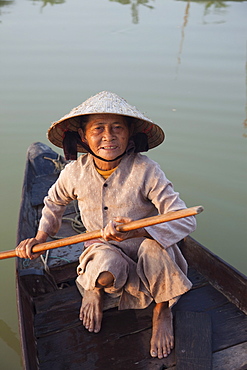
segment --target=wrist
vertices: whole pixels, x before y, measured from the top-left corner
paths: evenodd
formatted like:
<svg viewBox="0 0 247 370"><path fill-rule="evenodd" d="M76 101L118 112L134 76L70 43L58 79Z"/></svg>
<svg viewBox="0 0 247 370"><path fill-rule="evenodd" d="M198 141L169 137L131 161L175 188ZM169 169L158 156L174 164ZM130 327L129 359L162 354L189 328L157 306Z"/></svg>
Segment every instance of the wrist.
<svg viewBox="0 0 247 370"><path fill-rule="evenodd" d="M48 234L46 232L39 230L38 231L35 237L35 239L40 243L42 243L46 242L47 238L48 238Z"/></svg>

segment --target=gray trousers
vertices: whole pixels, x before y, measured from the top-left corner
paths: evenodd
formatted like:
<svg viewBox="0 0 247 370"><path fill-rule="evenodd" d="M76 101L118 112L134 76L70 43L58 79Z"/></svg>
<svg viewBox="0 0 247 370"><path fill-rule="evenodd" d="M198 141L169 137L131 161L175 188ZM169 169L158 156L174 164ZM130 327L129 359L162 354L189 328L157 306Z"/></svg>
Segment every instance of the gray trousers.
<svg viewBox="0 0 247 370"><path fill-rule="evenodd" d="M105 292L110 296L119 296L119 300L118 305L119 309L135 309L147 307L153 300L157 303L169 301L169 306L174 305L182 294L188 291L192 285L187 276L187 264L182 254L177 245L174 245L166 249L159 245L155 240L145 239L141 244L138 250L136 262L128 256L121 249L109 243L99 241L86 248L79 259L80 263L77 269L77 285L82 295L84 290L91 290L95 288L98 277L103 272L108 271L113 275L114 279L113 287L105 288Z"/></svg>

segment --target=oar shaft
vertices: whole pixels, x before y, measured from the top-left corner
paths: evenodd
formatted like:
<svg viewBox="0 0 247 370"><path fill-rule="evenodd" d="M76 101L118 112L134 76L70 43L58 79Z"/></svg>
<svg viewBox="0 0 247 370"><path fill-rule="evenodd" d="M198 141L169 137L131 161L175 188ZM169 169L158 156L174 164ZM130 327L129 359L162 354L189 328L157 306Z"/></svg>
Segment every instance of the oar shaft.
<svg viewBox="0 0 247 370"><path fill-rule="evenodd" d="M130 223L124 224L120 224L115 228L119 231L125 232L145 227L178 219L195 215L201 213L203 209L202 205L193 207L169 213L151 217L129 222ZM94 231L80 234L57 240L47 242L35 245L32 249L32 252L35 253L42 252L47 250L87 241L94 239L101 238L101 230ZM15 249L10 251L0 252L0 259L4 259L9 258L16 257Z"/></svg>
<svg viewBox="0 0 247 370"><path fill-rule="evenodd" d="M121 224L115 228L119 231L125 232L137 229L144 227L146 227L178 219L195 215L200 213L204 210L202 206L195 206L197 207L193 207L173 212L170 212L166 214L159 215L130 222L126 224Z"/></svg>

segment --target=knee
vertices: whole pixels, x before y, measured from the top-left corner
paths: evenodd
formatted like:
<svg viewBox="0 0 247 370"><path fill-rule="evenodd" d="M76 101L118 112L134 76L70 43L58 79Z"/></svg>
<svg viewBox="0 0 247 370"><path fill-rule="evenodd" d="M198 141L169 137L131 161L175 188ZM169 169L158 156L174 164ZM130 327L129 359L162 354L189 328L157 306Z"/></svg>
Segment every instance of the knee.
<svg viewBox="0 0 247 370"><path fill-rule="evenodd" d="M162 247L157 241L149 239L145 239L141 244L138 251L138 257L148 254L149 257L153 255L157 256L161 251Z"/></svg>
<svg viewBox="0 0 247 370"><path fill-rule="evenodd" d="M96 287L100 288L104 288L113 287L114 277L111 272L105 271L101 273L97 279L96 283Z"/></svg>

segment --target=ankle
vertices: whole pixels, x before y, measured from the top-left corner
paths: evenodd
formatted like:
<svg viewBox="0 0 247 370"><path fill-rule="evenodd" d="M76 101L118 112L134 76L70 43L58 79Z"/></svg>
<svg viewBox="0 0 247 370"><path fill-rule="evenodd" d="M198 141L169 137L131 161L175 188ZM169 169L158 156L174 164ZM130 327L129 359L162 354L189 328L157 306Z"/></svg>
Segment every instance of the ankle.
<svg viewBox="0 0 247 370"><path fill-rule="evenodd" d="M162 302L160 303L156 303L156 305L155 305L153 310L154 312L154 313L158 314L164 311L169 310L169 302Z"/></svg>

